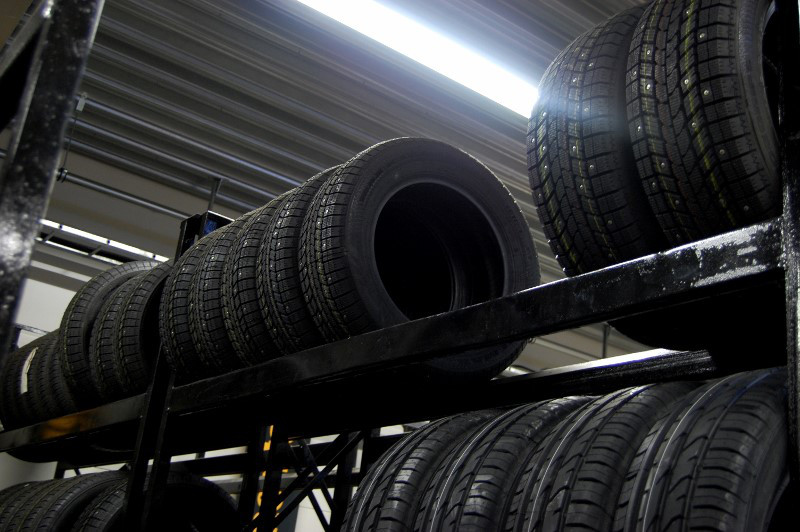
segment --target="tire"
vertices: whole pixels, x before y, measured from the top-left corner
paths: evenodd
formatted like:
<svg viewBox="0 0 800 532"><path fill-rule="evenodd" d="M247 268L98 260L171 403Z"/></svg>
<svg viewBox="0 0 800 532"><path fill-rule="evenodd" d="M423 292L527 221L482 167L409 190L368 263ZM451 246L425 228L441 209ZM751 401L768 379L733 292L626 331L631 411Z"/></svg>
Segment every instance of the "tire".
<svg viewBox="0 0 800 532"><path fill-rule="evenodd" d="M625 101L625 63L631 38L644 8L638 7L620 13L577 38L557 57L546 71L540 84L540 96L531 116L527 140L528 167L531 186L539 217L552 250L567 275L576 275L667 248L656 221L648 207L634 162L626 126Z"/></svg>
<svg viewBox="0 0 800 532"><path fill-rule="evenodd" d="M315 194L340 166L335 166L314 176L293 192L282 206L272 217L259 247L256 268L256 282L259 300L268 329L273 331L273 340L279 354L286 355L323 344L323 340L307 308L303 295L300 274L299 258L300 238L304 219Z"/></svg>
<svg viewBox="0 0 800 532"><path fill-rule="evenodd" d="M769 530L771 523L779 529L787 523L773 520L780 502L796 492L796 486L789 484L787 409L785 368L734 375L711 383L697 390L660 418L641 445L629 469L615 517L614 530L647 530L712 528L736 531Z"/></svg>
<svg viewBox="0 0 800 532"><path fill-rule="evenodd" d="M160 530L194 530L200 532L220 532L239 531L241 527L234 503L230 496L214 483L197 476L170 472L165 494L162 501L158 501L153 510L153 518ZM78 518L71 530L75 532L101 532L121 531L125 529L122 513L126 491L126 483L109 488L94 499Z"/></svg>
<svg viewBox="0 0 800 532"><path fill-rule="evenodd" d="M73 297L64 314L60 327L62 334L61 366L69 387L79 406L85 407L96 404L99 397L98 391L92 386L90 375L89 342L93 324L102 306L112 292L130 278L139 273L154 268L159 263L150 261L140 261L123 264L110 269L98 275L86 283Z"/></svg>
<svg viewBox="0 0 800 532"><path fill-rule="evenodd" d="M56 417L55 413L59 405L52 387L51 376L52 363L57 354L58 343L60 339L57 331L46 335L50 338L45 342L31 362L28 384L28 390L27 398L29 417L25 420L25 424L31 424Z"/></svg>
<svg viewBox="0 0 800 532"><path fill-rule="evenodd" d="M122 396L129 396L144 392L150 383L161 341L158 320L158 306L166 280L172 269L172 262L167 262L159 265L141 276L122 306L114 333L115 343L114 348L115 366L119 371L117 378L122 384Z"/></svg>
<svg viewBox="0 0 800 532"><path fill-rule="evenodd" d="M444 143L428 139L404 138L379 143L352 158L323 185L316 195L304 221L300 246L300 273L305 301L324 340L329 342L502 296L536 285L541 278L528 226L509 192L485 166L463 152ZM447 378L476 379L492 377L508 365L522 349L522 341L473 351L430 361L425 367Z"/></svg>
<svg viewBox="0 0 800 532"><path fill-rule="evenodd" d="M21 523L28 511L32 502L33 502L43 493L52 488L56 480L32 482L21 487L11 496L6 501L0 512L0 530L5 531L18 530Z"/></svg>
<svg viewBox="0 0 800 532"><path fill-rule="evenodd" d="M499 530L505 520L506 503L512 496L527 455L533 452L552 427L577 408L589 401L589 397L569 397L522 406L492 420L484 425L450 453L449 459L442 461L422 500L420 511L417 516L414 531L438 531L442 530L469 531Z"/></svg>
<svg viewBox="0 0 800 532"><path fill-rule="evenodd" d="M78 411L78 406L72 394L69 389L64 375L61 369L60 360L58 350L60 350L62 345L60 340L56 340L53 345L53 351L47 359L48 371L47 387L48 393L52 398L53 409L48 414L46 419L51 419Z"/></svg>
<svg viewBox="0 0 800 532"><path fill-rule="evenodd" d="M643 15L632 42L628 62L627 89L629 128L638 169L650 206L671 245L678 245L776 216L781 212L781 189L778 171L778 142L765 85L762 48L771 2L767 0L679 1L656 0Z"/></svg>
<svg viewBox="0 0 800 532"><path fill-rule="evenodd" d="M597 399L579 409L553 429L529 457L508 508L505 530L571 530L576 529L609 530L625 479L625 473L655 420L697 385L686 383L669 383L662 385L652 385L620 390Z"/></svg>
<svg viewBox="0 0 800 532"><path fill-rule="evenodd" d="M421 499L439 463L447 457L459 443L491 419L500 415L500 411L484 411L463 414L433 422L411 434L393 446L367 474L349 505L341 531L354 531L378 530L388 532L412 529Z"/></svg>
<svg viewBox="0 0 800 532"><path fill-rule="evenodd" d="M243 364L250 366L278 357L279 353L273 338L273 332L267 324L259 301L256 274L260 245L270 221L277 210L281 208L294 191L292 190L275 198L261 208L257 209L250 218L240 224L240 230L233 234L221 269L223 273L221 277L222 291L221 305L224 310L224 325L236 353Z"/></svg>
<svg viewBox="0 0 800 532"><path fill-rule="evenodd" d="M225 274L224 267L232 246L242 229L257 211L255 209L216 231L217 236L201 258L201 265L192 278L189 293L189 320L190 330L194 344L205 364L211 371L210 375L219 375L247 365L238 354L234 340L233 333L226 321L226 313L230 311L223 305Z"/></svg>
<svg viewBox="0 0 800 532"><path fill-rule="evenodd" d="M38 338L8 354L6 362L3 369L1 394L0 415L5 429L18 428L27 424L36 417L31 405L31 385L35 379L29 379L30 375L36 372L32 364L58 336L58 330Z"/></svg>
<svg viewBox="0 0 800 532"><path fill-rule="evenodd" d="M99 393L98 402L94 406L107 403L122 398L124 394L124 385L120 377L120 371L115 353L116 331L120 314L125 302L134 288L141 280L142 276L150 272L144 272L130 278L111 294L101 309L94 324L89 344L89 352L91 356L90 366L92 383Z"/></svg>
<svg viewBox="0 0 800 532"><path fill-rule="evenodd" d="M3 515L7 506L18 494L27 489L27 487L35 483L29 481L10 486L0 491L0 516Z"/></svg>
<svg viewBox="0 0 800 532"><path fill-rule="evenodd" d="M165 283L159 307L159 334L162 344L163 354L175 371L176 383L184 383L215 375L214 365L198 353L190 329L190 307L189 300L193 276L201 266L204 255L221 233L216 231L200 239L177 260Z"/></svg>
<svg viewBox="0 0 800 532"><path fill-rule="evenodd" d="M118 472L107 472L42 482L34 495L28 498L24 506L19 508L10 521L11 530L48 530L59 531L68 530L85 508L97 495L111 485L118 484L124 475ZM15 522L19 528L13 528Z"/></svg>

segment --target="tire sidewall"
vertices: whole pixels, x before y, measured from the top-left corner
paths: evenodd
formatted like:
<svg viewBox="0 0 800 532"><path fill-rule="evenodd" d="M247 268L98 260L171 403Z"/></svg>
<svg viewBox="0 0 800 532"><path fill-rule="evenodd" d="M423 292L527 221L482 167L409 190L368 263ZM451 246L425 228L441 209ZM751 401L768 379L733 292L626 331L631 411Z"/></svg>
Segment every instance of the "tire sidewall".
<svg viewBox="0 0 800 532"><path fill-rule="evenodd" d="M461 195L479 209L492 230L502 254L503 266L503 296L536 285L540 279L535 250L528 232L521 236L519 228L527 226L518 207L506 189L486 167L465 153L444 143L425 139L409 139L386 148L368 161L360 170L360 179L356 183L351 197L342 238L346 261L358 295L378 328L389 327L409 320L395 304L386 290L380 277L374 252L375 231L378 219L386 203L398 192L412 185L433 184L444 186Z"/></svg>
<svg viewBox="0 0 800 532"><path fill-rule="evenodd" d="M779 160L777 132L772 121L765 86L763 52L763 37L772 0L741 0L736 2L736 22L737 26L736 39L739 81L746 108L750 110L747 114L762 160L766 167L767 175L778 175Z"/></svg>

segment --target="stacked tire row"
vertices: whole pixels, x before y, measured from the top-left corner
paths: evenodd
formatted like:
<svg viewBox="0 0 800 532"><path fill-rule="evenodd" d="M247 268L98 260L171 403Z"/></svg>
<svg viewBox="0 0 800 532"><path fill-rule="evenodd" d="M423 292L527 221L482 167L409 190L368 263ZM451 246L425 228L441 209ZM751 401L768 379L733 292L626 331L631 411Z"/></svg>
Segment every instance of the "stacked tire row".
<svg viewBox="0 0 800 532"><path fill-rule="evenodd" d="M110 269L93 278L76 293L65 312L59 329L43 336L9 354L1 373L0 417L5 428L17 427L53 418L143 392L149 383L152 366L158 347L157 322L157 306L164 281L171 268L170 264L144 261L127 263Z"/></svg>
<svg viewBox="0 0 800 532"><path fill-rule="evenodd" d="M539 269L528 226L509 192L485 166L464 152L438 141L403 137L375 145L341 165L322 172L305 183L197 241L174 265L138 261L116 267L92 279L76 294L65 313L60 329L12 353L0 376L3 388L0 416L6 428L17 427L140 393L146 389L160 344L175 370L179 384L205 378L383 327L481 302L539 284ZM427 365L419 375L482 380L494 376L512 362L524 343L516 343L465 352Z"/></svg>
<svg viewBox="0 0 800 532"><path fill-rule="evenodd" d="M178 382L188 382L259 363L358 334L480 302L536 285L539 280L538 264L527 224L509 192L487 168L465 153L446 144L428 139L402 138L376 144L341 165L322 172L265 205L200 239L180 257L167 281L160 304L160 329L166 354L175 368ZM523 343L465 352L426 367L426 375L484 379L496 375L516 357Z"/></svg>
<svg viewBox="0 0 800 532"><path fill-rule="evenodd" d="M576 275L774 217L781 212L776 124L777 81L774 57L776 42L774 4L766 0L656 0L649 5L625 11L578 37L555 59L542 78L539 99L530 119L527 146L530 182L541 221L553 251L567 275ZM647 343L689 347L759 317L748 314L744 320L732 310L738 306L719 302L678 312L666 311L640 319L621 320L617 325L625 333Z"/></svg>
<svg viewBox="0 0 800 532"><path fill-rule="evenodd" d="M785 369L738 374L706 383L673 383L632 387L599 397L568 397L522 406L506 412L490 411L475 412L435 421L412 433L391 448L367 474L349 505L343 530L483 531L487 530L546 531L577 530L768 530L771 524L780 527L790 515L796 487L789 482L788 469Z"/></svg>
<svg viewBox="0 0 800 532"><path fill-rule="evenodd" d="M70 478L19 484L0 491L0 532L24 530L64 532L106 532L127 530L123 517L123 508L126 492L127 476L123 471L82 475ZM215 484L202 478L182 473L170 473L164 497L157 501L150 520L158 530L189 530L219 532L239 530L240 526L234 503L230 496Z"/></svg>

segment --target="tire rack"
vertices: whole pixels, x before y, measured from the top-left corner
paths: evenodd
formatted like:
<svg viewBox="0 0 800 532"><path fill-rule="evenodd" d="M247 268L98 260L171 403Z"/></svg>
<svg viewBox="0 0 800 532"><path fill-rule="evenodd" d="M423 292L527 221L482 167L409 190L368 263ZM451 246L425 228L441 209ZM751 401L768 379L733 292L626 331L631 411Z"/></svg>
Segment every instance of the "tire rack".
<svg viewBox="0 0 800 532"><path fill-rule="evenodd" d="M800 383L798 307L800 303L800 146L796 89L800 85L794 62L800 50L797 2L781 0L783 35L781 100L783 215L778 218L594 272L540 286L468 308L380 330L195 383L174 387L172 374L160 356L148 393L60 418L0 433L0 451L11 451L16 457L38 461L61 460L59 469L132 460L131 486L144 486L148 460L153 458L152 479L144 495L128 497L127 507L132 529L146 525L150 503L163 486L172 455L246 445L247 454L171 464L201 474L244 473L239 513L249 520L252 515L261 471L266 471L259 521L249 524L271 530L304 495L324 481L334 464L339 463L332 520L324 526L334 530L342 519L349 488L395 438L375 438L375 427L434 418L468 410L511 405L570 394L601 393L631 385L680 379L705 379L750 369L787 364L793 478L800 479ZM778 287L786 294L772 304L785 304L785 321L764 334L786 334L786 357L720 356L705 351L679 352L661 350L595 361L477 385L426 386L424 382L398 382L390 370L465 349L522 339L730 293L771 288ZM27 268L38 218L47 204L64 129L88 51L64 58L73 37L91 41L103 0L60 0L52 7L43 1L11 49L0 60L0 87L15 86L20 108L3 113L3 125L16 112L18 128L0 180L0 212L7 228L21 244L20 249L1 248L0 365L6 357L19 285ZM300 489L300 494L276 515L281 495L282 468L296 465L299 475L282 493ZM331 445L288 445L288 441L325 434L341 434ZM356 443L365 441L361 473L352 474L352 456ZM186 223L179 250L192 232L203 231L195 216ZM55 117L45 126L35 120L45 111Z"/></svg>

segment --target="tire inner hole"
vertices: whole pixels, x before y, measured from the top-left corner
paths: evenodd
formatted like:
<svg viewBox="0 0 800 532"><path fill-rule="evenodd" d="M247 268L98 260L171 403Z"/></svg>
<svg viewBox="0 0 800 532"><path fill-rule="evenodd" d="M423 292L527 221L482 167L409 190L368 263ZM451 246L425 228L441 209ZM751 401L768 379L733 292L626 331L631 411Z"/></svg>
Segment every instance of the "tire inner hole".
<svg viewBox="0 0 800 532"><path fill-rule="evenodd" d="M398 309L409 319L415 319L467 306L503 295L504 279L503 253L494 229L478 207L466 196L449 187L438 184L423 183L408 186L400 190L387 201L379 215L375 231L374 246L377 269L385 289Z"/></svg>

